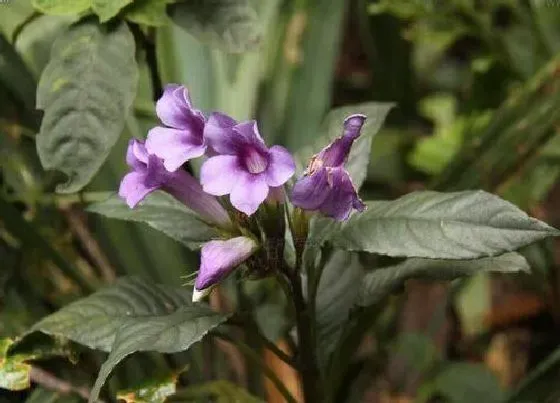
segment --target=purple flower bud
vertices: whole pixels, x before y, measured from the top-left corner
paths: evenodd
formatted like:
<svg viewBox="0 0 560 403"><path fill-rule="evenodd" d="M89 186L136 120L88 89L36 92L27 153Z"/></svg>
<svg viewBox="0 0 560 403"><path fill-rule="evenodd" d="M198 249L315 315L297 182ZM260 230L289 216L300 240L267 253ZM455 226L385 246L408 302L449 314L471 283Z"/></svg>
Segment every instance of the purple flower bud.
<svg viewBox="0 0 560 403"><path fill-rule="evenodd" d="M195 283L193 295L194 303L204 296L209 288L219 282L229 274L239 265L247 259L255 252L258 247L257 243L252 238L242 236L226 240L216 240L205 243L202 247L200 268Z"/></svg>
<svg viewBox="0 0 560 403"><path fill-rule="evenodd" d="M208 120L204 133L205 138L214 153L219 154L208 159L201 168L201 181L204 191L214 195L221 196L229 194L232 205L238 210L248 215L253 214L268 195L270 187L280 187L295 173L295 164L293 158L287 150L280 146L267 147L259 133L256 122L252 121L238 123L228 116L215 112Z"/></svg>
<svg viewBox="0 0 560 403"><path fill-rule="evenodd" d="M132 170L123 177L119 190L119 195L132 209L150 193L156 190L161 189L169 193L188 207L199 214L208 221L223 226L228 226L232 223L226 211L219 203L216 198L204 192L200 184L189 174L181 169L171 173L166 170L161 159L148 153L143 142L136 139L131 139L128 146L126 160Z"/></svg>
<svg viewBox="0 0 560 403"><path fill-rule="evenodd" d="M340 221L347 220L353 208L362 212L366 206L360 199L349 175L344 166L354 140L358 138L366 117L362 115L350 115L344 122L344 132L342 136L336 139L312 158L304 174L293 186L291 199L293 204L305 210L317 210L330 217Z"/></svg>
<svg viewBox="0 0 560 403"><path fill-rule="evenodd" d="M157 101L156 112L160 120L168 127L157 126L149 131L146 146L150 154L154 154L164 160L164 166L168 171L173 172L190 159L202 156L206 150L206 146L203 135L205 123L205 117L200 111L192 107L188 91L185 87L175 84L166 86L163 96Z"/></svg>

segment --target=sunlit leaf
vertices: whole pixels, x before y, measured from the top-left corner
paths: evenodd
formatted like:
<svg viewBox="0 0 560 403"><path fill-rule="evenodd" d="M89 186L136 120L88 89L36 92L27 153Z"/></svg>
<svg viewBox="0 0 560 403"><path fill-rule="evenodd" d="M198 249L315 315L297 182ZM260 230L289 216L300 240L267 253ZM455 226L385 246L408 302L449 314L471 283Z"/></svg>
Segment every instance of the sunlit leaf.
<svg viewBox="0 0 560 403"><path fill-rule="evenodd" d="M166 10L167 9L167 5L172 3L176 0L138 0L125 9L125 18L128 20L139 24L151 26L162 26L167 24L170 20Z"/></svg>
<svg viewBox="0 0 560 403"><path fill-rule="evenodd" d="M421 257L440 259L473 259L486 256L491 256L514 250L550 236L558 235L559 231L536 219L532 218L512 204L503 200L496 196L482 191L469 191L450 193L442 193L430 191L413 192L394 201L383 201L369 202L367 211L357 214L350 218L332 238L334 245L345 249L371 252L390 256Z"/></svg>
<svg viewBox="0 0 560 403"><path fill-rule="evenodd" d="M100 22L105 22L114 17L119 13L122 8L131 3L134 0L92 0L92 8L95 13L99 16Z"/></svg>
<svg viewBox="0 0 560 403"><path fill-rule="evenodd" d="M89 9L93 0L33 0L32 3L35 8L39 11L46 14L55 15L67 15L80 13L85 11Z"/></svg>
<svg viewBox="0 0 560 403"><path fill-rule="evenodd" d="M131 389L120 391L117 394L117 399L122 400L126 403L164 403L168 397L174 395L176 391L177 376L173 375L162 379L152 380Z"/></svg>
<svg viewBox="0 0 560 403"><path fill-rule="evenodd" d="M127 113L135 94L138 75L135 59L135 46L133 37L126 24L122 23L115 27L101 26L89 19L73 26L54 43L51 58L41 77L37 94L37 106L45 111L40 133L37 137L37 149L44 168L61 171L67 175L69 181L58 186L57 191L67 193L78 191L89 182L105 160L122 131Z"/></svg>
<svg viewBox="0 0 560 403"><path fill-rule="evenodd" d="M14 391L24 390L30 387L30 376L31 366L23 361L25 357L19 356L7 357L6 354L10 345L14 342L10 339L5 338L0 340L0 388L2 388Z"/></svg>

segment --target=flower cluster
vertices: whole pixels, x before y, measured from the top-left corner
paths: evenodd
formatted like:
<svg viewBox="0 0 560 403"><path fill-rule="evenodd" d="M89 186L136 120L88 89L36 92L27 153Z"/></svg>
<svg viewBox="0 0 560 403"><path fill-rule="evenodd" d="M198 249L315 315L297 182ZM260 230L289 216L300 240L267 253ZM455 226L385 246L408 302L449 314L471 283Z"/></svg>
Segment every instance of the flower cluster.
<svg viewBox="0 0 560 403"><path fill-rule="evenodd" d="M203 220L221 229L230 238L209 241L202 246L200 268L195 284L193 299L198 300L214 285L224 278L236 267L251 257L259 248L259 235L239 224L239 214L230 214L232 208L248 216L254 215L265 200L283 201L283 187L295 173L295 163L290 153L282 146L267 147L254 121L239 122L223 113L216 112L207 117L193 106L186 88L179 85L168 85L156 106L156 112L163 125L150 130L145 142L134 138L129 142L126 159L130 169L121 182L119 194L132 209L150 193L159 189L170 194L200 215ZM346 220L353 209L361 211L365 208L344 165L353 143L359 136L365 120L364 115L352 115L344 121L344 133L312 158L301 178L293 185L290 198L294 206L303 210L318 211L339 221ZM188 160L199 157L205 158L200 171L200 183L182 167ZM229 195L230 206L218 197Z"/></svg>

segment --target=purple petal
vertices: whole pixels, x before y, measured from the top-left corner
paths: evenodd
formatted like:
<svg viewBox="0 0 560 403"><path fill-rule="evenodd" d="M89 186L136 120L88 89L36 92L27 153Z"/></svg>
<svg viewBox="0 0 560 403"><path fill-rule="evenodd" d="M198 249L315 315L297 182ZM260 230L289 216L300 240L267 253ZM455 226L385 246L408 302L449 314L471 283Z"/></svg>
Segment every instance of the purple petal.
<svg viewBox="0 0 560 403"><path fill-rule="evenodd" d="M150 130L146 142L146 148L150 153L155 155L164 160L164 166L168 171L173 172L180 168L184 163L190 159L198 157L204 154L206 147L203 142L203 138L188 130L182 130L160 127L159 126Z"/></svg>
<svg viewBox="0 0 560 403"><path fill-rule="evenodd" d="M156 112L158 116L165 125L175 128L182 129L189 128L190 130L202 133L205 121L204 116L199 110L193 108L189 96L188 91L185 87L175 84L167 85L162 96L158 101L156 105Z"/></svg>
<svg viewBox="0 0 560 403"><path fill-rule="evenodd" d="M216 223L225 227L230 227L231 221L227 212L218 201L216 198L205 192L197 180L188 173L182 170L177 170L165 184L164 189L178 200L210 222Z"/></svg>
<svg viewBox="0 0 560 403"><path fill-rule="evenodd" d="M124 176L121 182L119 190L119 196L124 199L129 207L133 208L150 193L156 190L159 186L152 184L146 183L146 175L145 173L133 171Z"/></svg>
<svg viewBox="0 0 560 403"><path fill-rule="evenodd" d="M257 248L257 244L253 239L246 237L237 237L225 241L219 240L211 241L204 244L201 250L201 260L200 269L195 284L195 291L201 291L217 283L229 274L233 269L251 256Z"/></svg>
<svg viewBox="0 0 560 403"><path fill-rule="evenodd" d="M244 172L239 177L230 195L230 200L233 206L238 210L248 215L252 215L257 210L259 206L266 198L269 192L269 188L266 182L266 175L262 174L253 175L249 173Z"/></svg>
<svg viewBox="0 0 560 403"><path fill-rule="evenodd" d="M347 220L353 208L357 207L361 212L365 207L365 206L358 196L355 188L347 171L343 168L336 168L329 170L329 180L331 189L328 193L328 196L319 209L322 213L339 221L343 221Z"/></svg>
<svg viewBox="0 0 560 403"><path fill-rule="evenodd" d="M366 117L365 115L352 115L344 120L344 131L342 136L337 138L321 151L317 156L327 167L338 167L343 165L349 153L353 143L360 135L361 129L365 121Z"/></svg>
<svg viewBox="0 0 560 403"><path fill-rule="evenodd" d="M266 173L267 184L270 186L277 187L282 185L295 173L295 163L292 156L284 147L278 146L274 146L269 149L270 161Z"/></svg>
<svg viewBox="0 0 560 403"><path fill-rule="evenodd" d="M204 129L204 138L215 152L222 154L228 154L232 155L236 153L236 135L233 130L233 128L237 123L234 119L224 114L215 111L209 118Z"/></svg>
<svg viewBox="0 0 560 403"><path fill-rule="evenodd" d="M291 200L294 205L305 210L317 210L325 201L328 195L330 188L329 188L327 171L325 168L321 168L310 175L305 175L296 182L292 190Z"/></svg>
<svg viewBox="0 0 560 403"><path fill-rule="evenodd" d="M129 140L129 142L126 154L126 159L127 165L136 170L144 168L148 161L148 154L143 141L134 138Z"/></svg>
<svg viewBox="0 0 560 403"><path fill-rule="evenodd" d="M239 165L237 156L225 155L220 155L218 156L212 157L205 161L201 168L200 180L205 192L218 196L222 196L230 193L236 184L239 178L244 174Z"/></svg>
<svg viewBox="0 0 560 403"><path fill-rule="evenodd" d="M267 148L264 141L261 136L258 129L257 122L253 120L250 121L242 122L236 125L233 129L236 135L236 142L246 146L247 145L251 145L258 148L262 152L266 152Z"/></svg>

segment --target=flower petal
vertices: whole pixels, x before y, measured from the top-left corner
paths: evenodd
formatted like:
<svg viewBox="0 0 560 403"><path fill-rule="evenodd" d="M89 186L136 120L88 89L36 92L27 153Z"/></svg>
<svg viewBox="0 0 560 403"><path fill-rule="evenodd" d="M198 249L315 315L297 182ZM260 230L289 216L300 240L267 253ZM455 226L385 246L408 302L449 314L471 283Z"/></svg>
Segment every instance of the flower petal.
<svg viewBox="0 0 560 403"><path fill-rule="evenodd" d="M272 146L269 150L270 161L266 173L267 184L270 186L277 187L282 185L295 173L295 162L288 150L281 146Z"/></svg>
<svg viewBox="0 0 560 403"><path fill-rule="evenodd" d="M133 138L129 140L126 155L126 159L127 165L136 170L141 169L147 164L148 160L148 153L144 145L144 141Z"/></svg>
<svg viewBox="0 0 560 403"><path fill-rule="evenodd" d="M353 143L360 135L361 129L365 121L366 117L365 115L351 115L344 120L344 131L342 136L337 138L333 141L319 153L317 157L321 160L326 167L338 167L343 165L349 153Z"/></svg>
<svg viewBox="0 0 560 403"><path fill-rule="evenodd" d="M343 167L331 169L329 172L329 177L331 185L331 189L328 193L328 196L319 209L322 213L339 221L344 221L348 219L353 208L358 207L361 212L365 207L365 206L358 196L350 177L348 173Z"/></svg>
<svg viewBox="0 0 560 403"><path fill-rule="evenodd" d="M267 148L264 141L259 132L257 122L253 120L238 123L233 129L236 135L236 141L244 145L251 145L257 148L262 152L266 152Z"/></svg>
<svg viewBox="0 0 560 403"><path fill-rule="evenodd" d="M146 148L148 152L155 155L164 160L164 165L167 170L171 172L175 171L190 159L198 157L204 154L206 147L203 142L203 139L192 132L188 130L182 130L160 127L159 126L150 130L146 142Z"/></svg>
<svg viewBox="0 0 560 403"><path fill-rule="evenodd" d="M205 121L204 116L199 110L193 108L190 99L187 88L176 84L172 84L165 87L163 96L156 102L156 112L158 116L165 125L175 128L182 129L188 128L192 130L202 133Z"/></svg>
<svg viewBox="0 0 560 403"><path fill-rule="evenodd" d="M164 189L189 208L199 214L208 221L219 224L225 227L230 227L231 221L227 212L215 197L203 191L202 187L196 179L188 173L183 170L177 170L165 184Z"/></svg>
<svg viewBox="0 0 560 403"><path fill-rule="evenodd" d="M233 269L251 256L257 248L257 244L253 239L246 237L237 237L224 241L220 240L216 240L205 243L201 250L201 262L199 272L195 282L195 289L199 292L215 284L228 275Z"/></svg>
<svg viewBox="0 0 560 403"><path fill-rule="evenodd" d="M327 171L325 168L320 168L312 174L301 177L294 185L292 191L291 200L293 204L305 210L317 210L327 198L330 189L328 184Z"/></svg>
<svg viewBox="0 0 560 403"><path fill-rule="evenodd" d="M204 128L204 138L212 149L219 154L228 154L232 155L237 152L235 135L233 128L237 123L234 119L224 114L218 112L214 112L210 116Z"/></svg>
<svg viewBox="0 0 560 403"><path fill-rule="evenodd" d="M230 200L233 206L238 210L248 215L252 215L257 210L259 206L266 198L269 192L269 188L266 182L266 175L262 174L253 175L249 173L244 172L239 177L230 195Z"/></svg>
<svg viewBox="0 0 560 403"><path fill-rule="evenodd" d="M230 155L218 155L220 156L211 157L202 164L200 178L204 191L213 195L220 196L228 194L232 191L238 180L244 173L241 169L238 163L238 157Z"/></svg>
<svg viewBox="0 0 560 403"><path fill-rule="evenodd" d="M119 189L119 196L124 199L129 207L133 208L150 193L158 189L157 185L146 183L146 173L134 171L125 175L122 180Z"/></svg>

